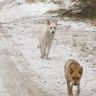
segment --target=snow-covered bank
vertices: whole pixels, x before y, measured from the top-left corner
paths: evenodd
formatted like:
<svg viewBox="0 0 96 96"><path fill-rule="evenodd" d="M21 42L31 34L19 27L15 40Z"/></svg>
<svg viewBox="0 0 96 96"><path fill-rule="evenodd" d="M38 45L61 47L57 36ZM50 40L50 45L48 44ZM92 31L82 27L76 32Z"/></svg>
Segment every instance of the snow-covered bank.
<svg viewBox="0 0 96 96"><path fill-rule="evenodd" d="M4 2L4 0L0 0L0 4L2 2Z"/></svg>
<svg viewBox="0 0 96 96"><path fill-rule="evenodd" d="M21 3L21 5L19 5L17 1L15 2L11 3L13 4L6 5L4 6L0 13L0 22L4 22L13 21L13 20L27 17L36 17L41 15L45 13L47 12L45 11L51 10L52 8L52 10L56 9L56 5L55 5L52 3L45 3L47 2L43 3L35 3L31 4L27 3Z"/></svg>

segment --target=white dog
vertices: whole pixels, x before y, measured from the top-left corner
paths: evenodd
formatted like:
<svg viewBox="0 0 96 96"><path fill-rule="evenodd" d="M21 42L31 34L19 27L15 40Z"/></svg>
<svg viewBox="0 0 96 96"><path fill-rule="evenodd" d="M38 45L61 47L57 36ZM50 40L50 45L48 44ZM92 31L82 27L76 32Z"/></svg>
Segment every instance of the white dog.
<svg viewBox="0 0 96 96"><path fill-rule="evenodd" d="M48 60L49 59L48 56L52 43L52 41L53 41L56 30L57 25L57 21L53 22L49 21L47 21L47 25L40 30L39 35L39 46L36 47L40 47L41 56L42 60L44 57Z"/></svg>

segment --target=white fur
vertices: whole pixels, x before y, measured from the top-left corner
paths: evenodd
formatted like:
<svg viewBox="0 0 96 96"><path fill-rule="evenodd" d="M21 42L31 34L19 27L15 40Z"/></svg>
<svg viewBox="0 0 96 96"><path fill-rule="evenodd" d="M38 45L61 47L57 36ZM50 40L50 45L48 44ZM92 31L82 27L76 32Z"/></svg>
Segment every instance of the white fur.
<svg viewBox="0 0 96 96"><path fill-rule="evenodd" d="M39 42L41 55L42 60L44 57L48 60L49 58L48 59L49 52L52 44L52 40L53 41L56 30L57 22L53 22L47 21L47 26L43 27L39 33Z"/></svg>

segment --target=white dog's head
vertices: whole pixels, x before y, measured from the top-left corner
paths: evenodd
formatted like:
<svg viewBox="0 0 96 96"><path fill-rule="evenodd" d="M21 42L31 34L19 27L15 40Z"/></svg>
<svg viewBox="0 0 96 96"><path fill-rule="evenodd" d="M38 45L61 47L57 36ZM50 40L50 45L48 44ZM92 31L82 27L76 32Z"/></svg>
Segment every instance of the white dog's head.
<svg viewBox="0 0 96 96"><path fill-rule="evenodd" d="M52 22L48 20L47 23L48 28L48 32L49 32L53 34L55 34L57 25L57 21L53 22Z"/></svg>

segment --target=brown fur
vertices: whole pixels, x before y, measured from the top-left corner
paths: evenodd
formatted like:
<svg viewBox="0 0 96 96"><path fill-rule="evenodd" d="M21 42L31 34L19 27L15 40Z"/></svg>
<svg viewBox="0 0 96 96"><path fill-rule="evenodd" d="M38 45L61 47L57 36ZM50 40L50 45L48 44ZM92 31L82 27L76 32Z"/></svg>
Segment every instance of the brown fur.
<svg viewBox="0 0 96 96"><path fill-rule="evenodd" d="M72 59L71 59L67 61L64 67L65 75L66 80L67 84L68 92L68 96L72 96L72 91L73 85L77 85L78 91L77 89L77 94L81 93L80 92L80 80L82 76L83 71L83 67L81 67L79 63L76 61ZM70 82L72 82L72 84L70 87Z"/></svg>

